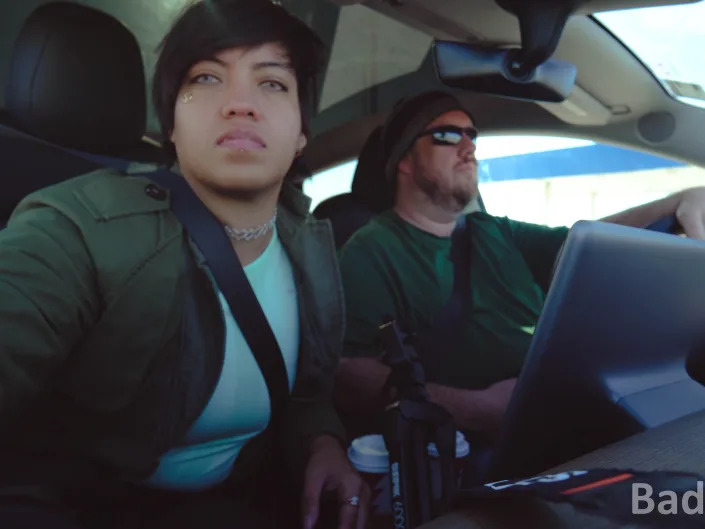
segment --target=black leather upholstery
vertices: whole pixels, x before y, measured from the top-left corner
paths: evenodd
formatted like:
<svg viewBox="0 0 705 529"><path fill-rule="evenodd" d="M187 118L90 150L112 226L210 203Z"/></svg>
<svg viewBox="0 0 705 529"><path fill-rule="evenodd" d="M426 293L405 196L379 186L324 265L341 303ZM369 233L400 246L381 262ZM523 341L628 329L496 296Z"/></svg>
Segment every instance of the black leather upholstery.
<svg viewBox="0 0 705 529"><path fill-rule="evenodd" d="M377 214L393 205L393 192L384 176L379 140L381 133L381 127L377 127L368 137L359 155L358 162L353 179L351 192L334 196L321 202L315 209L313 213L317 218L327 218L331 221L337 248L342 247L352 234L364 225Z"/></svg>
<svg viewBox="0 0 705 529"><path fill-rule="evenodd" d="M70 3L53 3L42 6L29 16L14 46L6 93L7 112L0 117L0 167L4 176L0 186L0 223L4 223L20 199L33 191L104 166L126 169L131 160L156 161L161 160L161 149L142 141L146 117L146 94L140 49L129 30L112 17L90 8Z"/></svg>
<svg viewBox="0 0 705 529"><path fill-rule="evenodd" d="M381 149L381 139L382 129L380 125L370 134L361 150L352 184L351 194L359 201L376 213L389 209L394 206L394 187L384 176L384 161Z"/></svg>
<svg viewBox="0 0 705 529"><path fill-rule="evenodd" d="M320 219L329 219L332 225L335 242L337 248L341 248L350 237L354 233L377 214L366 206L350 193L346 193L331 197L320 203L315 209L313 215Z"/></svg>
<svg viewBox="0 0 705 529"><path fill-rule="evenodd" d="M51 145L37 142L17 134L13 130L6 127L0 126L0 167L3 173L3 177L0 183L0 230L19 201L31 192L81 174L87 173L99 168L100 164L74 155Z"/></svg>
<svg viewBox="0 0 705 529"><path fill-rule="evenodd" d="M146 115L145 78L139 46L130 31L114 18L97 10L74 4L58 2L41 6L28 18L15 43L5 95L7 111L15 124L26 132L61 145L91 152L116 154L139 143L145 129Z"/></svg>

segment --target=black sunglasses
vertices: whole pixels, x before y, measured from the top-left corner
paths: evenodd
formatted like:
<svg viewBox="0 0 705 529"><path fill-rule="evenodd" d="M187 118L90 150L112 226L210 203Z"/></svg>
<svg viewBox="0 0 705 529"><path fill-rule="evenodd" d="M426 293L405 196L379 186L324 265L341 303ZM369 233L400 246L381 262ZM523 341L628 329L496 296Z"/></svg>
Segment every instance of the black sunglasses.
<svg viewBox="0 0 705 529"><path fill-rule="evenodd" d="M436 127L423 131L417 137L417 139L424 136L430 136L431 140L434 145L449 146L457 146L462 140L463 135L466 135L471 141L475 142L479 132L473 127L460 127L452 125L445 125Z"/></svg>

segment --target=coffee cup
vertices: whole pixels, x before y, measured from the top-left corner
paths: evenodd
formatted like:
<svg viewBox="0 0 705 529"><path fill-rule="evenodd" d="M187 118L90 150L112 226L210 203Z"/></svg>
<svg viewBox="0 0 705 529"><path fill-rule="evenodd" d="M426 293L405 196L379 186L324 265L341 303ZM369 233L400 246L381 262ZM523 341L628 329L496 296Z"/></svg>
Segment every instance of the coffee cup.
<svg viewBox="0 0 705 529"><path fill-rule="evenodd" d="M370 513L368 525L370 529L376 528L391 527L391 487L389 477L389 457L382 435L373 434L360 437L352 441L348 450L348 456L352 464L358 471L371 490Z"/></svg>

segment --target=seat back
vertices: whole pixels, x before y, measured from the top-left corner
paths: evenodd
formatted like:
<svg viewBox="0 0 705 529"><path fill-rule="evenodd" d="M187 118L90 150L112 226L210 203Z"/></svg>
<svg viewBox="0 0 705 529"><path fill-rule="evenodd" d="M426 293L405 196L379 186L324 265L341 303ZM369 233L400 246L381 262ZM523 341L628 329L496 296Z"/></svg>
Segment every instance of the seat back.
<svg viewBox="0 0 705 529"><path fill-rule="evenodd" d="M0 120L0 168L5 179L0 196L0 223L6 222L17 203L30 192L107 165L127 168L129 160L156 161L161 160L161 149L142 141L146 119L146 96L144 71L139 46L130 31L113 17L91 8L75 4L58 2L41 6L28 17L14 45L5 97L6 113Z"/></svg>
<svg viewBox="0 0 705 529"><path fill-rule="evenodd" d="M341 248L354 233L372 219L377 214L360 201L351 193L344 193L329 198L319 204L315 209L313 215L320 219L329 219L332 225L336 248Z"/></svg>
<svg viewBox="0 0 705 529"><path fill-rule="evenodd" d="M393 205L393 194L390 190L383 173L382 159L379 145L382 127L377 127L368 137L361 150L353 179L351 192L333 196L321 202L315 209L313 213L317 218L326 218L330 220L333 228L337 248L342 247L352 234L367 223L373 217Z"/></svg>

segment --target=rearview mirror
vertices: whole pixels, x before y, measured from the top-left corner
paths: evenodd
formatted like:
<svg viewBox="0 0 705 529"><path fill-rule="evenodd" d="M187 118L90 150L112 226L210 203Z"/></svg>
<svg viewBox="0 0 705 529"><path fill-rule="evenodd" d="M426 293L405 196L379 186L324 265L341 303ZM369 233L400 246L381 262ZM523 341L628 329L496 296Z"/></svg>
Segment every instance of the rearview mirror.
<svg viewBox="0 0 705 529"><path fill-rule="evenodd" d="M467 43L446 41L435 41L434 46L434 56L437 75L446 86L478 92L524 100L554 102L561 102L569 96L574 86L577 72L576 67L572 64L561 60L550 58L527 71L524 64L517 60L519 49L490 49Z"/></svg>

